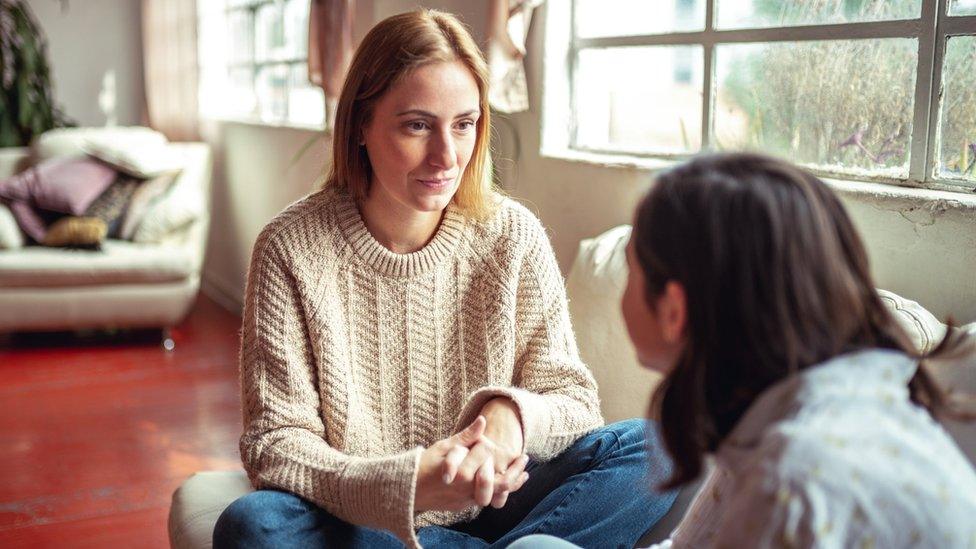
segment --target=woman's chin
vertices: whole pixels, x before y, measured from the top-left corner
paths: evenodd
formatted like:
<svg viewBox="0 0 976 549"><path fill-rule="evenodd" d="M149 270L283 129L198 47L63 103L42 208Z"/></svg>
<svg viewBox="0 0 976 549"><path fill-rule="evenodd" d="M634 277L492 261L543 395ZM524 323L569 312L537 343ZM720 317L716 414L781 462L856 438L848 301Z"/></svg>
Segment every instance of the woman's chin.
<svg viewBox="0 0 976 549"><path fill-rule="evenodd" d="M454 189L450 189L443 192L431 193L424 193L419 195L415 195L413 201L415 209L419 211L426 212L443 211L451 201L454 195Z"/></svg>
<svg viewBox="0 0 976 549"><path fill-rule="evenodd" d="M661 357L638 357L639 364L643 368L659 374L666 375L673 369L673 364L666 359Z"/></svg>

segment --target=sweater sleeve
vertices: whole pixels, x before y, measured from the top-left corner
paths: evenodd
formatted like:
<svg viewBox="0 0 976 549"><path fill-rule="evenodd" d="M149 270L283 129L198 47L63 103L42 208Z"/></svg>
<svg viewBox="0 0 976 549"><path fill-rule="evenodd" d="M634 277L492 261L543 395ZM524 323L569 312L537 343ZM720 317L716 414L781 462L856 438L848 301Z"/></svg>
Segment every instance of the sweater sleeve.
<svg viewBox="0 0 976 549"><path fill-rule="evenodd" d="M349 456L331 447L325 440L325 426L322 420L317 368L296 283L281 252L266 228L255 246L248 277L244 310L240 361L244 430L239 443L243 464L254 487L285 490L313 502L338 518L352 524L388 530L410 546L419 546L414 531L414 492L421 448L417 448L392 456L369 458Z"/></svg>
<svg viewBox="0 0 976 549"><path fill-rule="evenodd" d="M511 398L521 415L526 454L535 459L546 460L557 455L584 434L603 425L595 379L580 358L571 324L563 279L553 251L543 228L537 221L526 236L528 249L520 268L516 298L516 361L512 386L486 386L471 395L463 408L456 427L457 431L471 422L490 399L501 396Z"/></svg>

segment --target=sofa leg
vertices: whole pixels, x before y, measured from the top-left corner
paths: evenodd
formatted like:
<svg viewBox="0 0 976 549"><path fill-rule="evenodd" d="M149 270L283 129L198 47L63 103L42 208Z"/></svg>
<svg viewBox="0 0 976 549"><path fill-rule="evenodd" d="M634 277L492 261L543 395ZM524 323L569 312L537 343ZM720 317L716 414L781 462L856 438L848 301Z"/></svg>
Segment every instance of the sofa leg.
<svg viewBox="0 0 976 549"><path fill-rule="evenodd" d="M175 349L175 342L172 337L171 328L166 327L161 330L161 345L165 351L170 352Z"/></svg>

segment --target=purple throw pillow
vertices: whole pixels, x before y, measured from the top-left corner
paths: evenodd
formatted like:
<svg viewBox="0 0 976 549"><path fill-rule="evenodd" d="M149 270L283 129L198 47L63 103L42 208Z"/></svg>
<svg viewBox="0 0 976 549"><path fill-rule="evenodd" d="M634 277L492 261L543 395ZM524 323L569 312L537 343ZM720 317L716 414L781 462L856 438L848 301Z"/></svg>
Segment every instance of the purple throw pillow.
<svg viewBox="0 0 976 549"><path fill-rule="evenodd" d="M117 171L108 165L89 157L72 157L51 159L0 182L0 197L8 200L25 202L40 209L78 216L83 214L95 199L105 191L117 177Z"/></svg>
<svg viewBox="0 0 976 549"><path fill-rule="evenodd" d="M16 221L21 230L37 243L43 241L47 231L47 225L45 220L39 212L26 201L14 200L9 203L9 208Z"/></svg>

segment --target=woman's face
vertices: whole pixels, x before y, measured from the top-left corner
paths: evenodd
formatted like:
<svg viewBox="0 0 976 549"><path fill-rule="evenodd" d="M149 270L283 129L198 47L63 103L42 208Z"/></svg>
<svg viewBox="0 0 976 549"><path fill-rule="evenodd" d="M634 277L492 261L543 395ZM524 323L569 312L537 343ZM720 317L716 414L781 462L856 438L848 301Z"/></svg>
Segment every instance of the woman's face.
<svg viewBox="0 0 976 549"><path fill-rule="evenodd" d="M459 61L426 64L412 71L376 101L371 120L364 128L362 137L373 171L368 200L376 201L395 212L440 212L448 205L458 188L462 176L474 150L477 136L477 124L480 114L480 96L476 81L467 67Z"/></svg>
<svg viewBox="0 0 976 549"><path fill-rule="evenodd" d="M653 308L646 297L645 277L635 254L633 239L628 244L626 250L628 269L628 280L621 302L621 308L630 338L635 348L638 360L645 367L666 375L672 371L676 363L682 347L685 321L685 298L683 289L675 282L667 282L661 296L654 299Z"/></svg>

